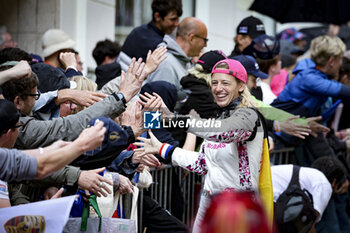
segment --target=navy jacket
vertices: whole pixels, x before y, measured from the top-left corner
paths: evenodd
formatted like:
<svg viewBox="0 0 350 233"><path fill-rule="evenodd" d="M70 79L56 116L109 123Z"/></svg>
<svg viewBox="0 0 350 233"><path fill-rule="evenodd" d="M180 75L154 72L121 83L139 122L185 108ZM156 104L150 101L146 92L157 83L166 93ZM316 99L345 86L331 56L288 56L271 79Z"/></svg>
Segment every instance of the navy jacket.
<svg viewBox="0 0 350 233"><path fill-rule="evenodd" d="M131 58L135 57L137 59L141 57L145 62L147 55L149 50L153 51L157 46L157 45L161 43L165 34L161 31L151 22L150 23L142 25L133 29L126 39L121 50Z"/></svg>

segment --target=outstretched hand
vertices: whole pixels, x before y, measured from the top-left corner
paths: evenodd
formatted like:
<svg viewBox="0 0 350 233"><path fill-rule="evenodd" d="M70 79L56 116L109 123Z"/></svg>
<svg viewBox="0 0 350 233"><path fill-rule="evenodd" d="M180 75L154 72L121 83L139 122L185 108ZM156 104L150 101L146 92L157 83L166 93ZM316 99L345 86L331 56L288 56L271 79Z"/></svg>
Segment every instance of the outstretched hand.
<svg viewBox="0 0 350 233"><path fill-rule="evenodd" d="M122 116L121 121L123 125L130 126L132 129L135 137L137 137L139 136L145 131L143 127L143 115L140 103L136 102L133 102L132 104L128 106Z"/></svg>
<svg viewBox="0 0 350 233"><path fill-rule="evenodd" d="M293 122L294 119L297 119L301 117L299 116L293 116L289 118L284 122L280 122L281 131L283 132L291 135L303 139L311 133L311 130L309 126Z"/></svg>
<svg viewBox="0 0 350 233"><path fill-rule="evenodd" d="M133 151L137 152L141 152L142 153L141 156L143 155L150 154L157 154L159 151L162 145L162 144L154 135L151 131L150 129L148 132L150 136L150 139L141 137L139 137L136 139L144 142L135 142L134 145L142 147L143 148L138 148Z"/></svg>
<svg viewBox="0 0 350 233"><path fill-rule="evenodd" d="M149 50L147 56L146 60L145 69L147 76L155 71L158 67L161 62L165 60L167 56L164 56L167 51L167 48L163 46L160 46L151 53L151 50Z"/></svg>
<svg viewBox="0 0 350 233"><path fill-rule="evenodd" d="M121 76L120 87L119 91L123 94L126 101L127 102L139 92L141 88L143 82L146 76L146 73L144 69L145 64L142 62L142 58L139 58L137 63L135 58L133 58L129 66L127 73L123 72L122 70Z"/></svg>
<svg viewBox="0 0 350 233"><path fill-rule="evenodd" d="M155 167L157 168L162 165L161 164L157 158L152 154L144 154L143 152L139 152L135 151L132 157L132 160L134 164L140 164L139 166L143 164L149 167Z"/></svg>
<svg viewBox="0 0 350 233"><path fill-rule="evenodd" d="M24 60L21 60L20 62L11 68L10 69L13 73L13 77L16 78L25 77L29 77L31 75L32 71L32 70L28 62Z"/></svg>
<svg viewBox="0 0 350 233"><path fill-rule="evenodd" d="M313 131L309 132L315 137L317 137L317 133L327 133L331 130L329 128L317 122L322 120L322 116L318 116L316 117L310 117L306 119L310 128Z"/></svg>
<svg viewBox="0 0 350 233"><path fill-rule="evenodd" d="M106 94L91 91L83 90L70 90L73 91L71 101L76 104L79 105L88 107L92 105L96 102L103 100L107 95L104 95Z"/></svg>
<svg viewBox="0 0 350 233"><path fill-rule="evenodd" d="M140 103L145 109L148 108L154 107L153 111L158 110L159 108L162 114L162 118L172 118L174 114L170 111L166 105L163 100L157 93L153 92L153 96L150 94L146 92L145 92L143 96L141 93L140 98ZM156 103L152 105L149 103L152 103L152 101L155 101ZM153 110L145 110L147 111L151 111Z"/></svg>
<svg viewBox="0 0 350 233"><path fill-rule="evenodd" d="M79 147L80 148L85 151L92 150L101 145L104 138L104 136L106 129L107 128L103 127L104 123L101 121L96 124L96 125L89 128L83 130L82 132L79 136L73 143L77 143Z"/></svg>
<svg viewBox="0 0 350 233"><path fill-rule="evenodd" d="M76 104L82 106L88 107L92 105L96 102L103 100L107 95L101 93L90 91L84 90L64 89L63 89L58 91L58 95L55 99L56 106L57 105L61 104L67 101L71 101Z"/></svg>
<svg viewBox="0 0 350 233"><path fill-rule="evenodd" d="M160 109L163 105L162 100L159 96L153 96L146 92L143 94L141 94L139 95L140 99L138 102L139 104L143 106L143 110L146 111L156 111Z"/></svg>

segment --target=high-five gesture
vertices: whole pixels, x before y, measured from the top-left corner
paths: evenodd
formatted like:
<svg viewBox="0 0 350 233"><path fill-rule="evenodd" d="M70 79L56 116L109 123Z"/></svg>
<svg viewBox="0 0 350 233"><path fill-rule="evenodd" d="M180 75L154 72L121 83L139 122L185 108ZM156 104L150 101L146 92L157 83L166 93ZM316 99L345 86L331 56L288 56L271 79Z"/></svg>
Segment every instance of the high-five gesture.
<svg viewBox="0 0 350 233"><path fill-rule="evenodd" d="M121 76L120 90L118 91L121 92L124 96L124 97L127 102L138 93L141 88L141 87L146 75L144 68L145 64L141 62L143 61L141 57L136 63L136 58L133 58L127 72L122 71Z"/></svg>
<svg viewBox="0 0 350 233"><path fill-rule="evenodd" d="M145 67L145 70L147 74L148 75L154 72L158 67L161 62L165 60L167 56L164 56L167 51L167 48L163 46L160 46L151 53L151 51L150 49L147 55Z"/></svg>
<svg viewBox="0 0 350 233"><path fill-rule="evenodd" d="M143 142L135 142L134 145L142 147L134 150L136 152L141 152L142 154L140 156L148 154L157 154L159 151L162 145L162 144L154 135L151 131L150 129L149 131L150 139L139 137L136 139L141 141Z"/></svg>

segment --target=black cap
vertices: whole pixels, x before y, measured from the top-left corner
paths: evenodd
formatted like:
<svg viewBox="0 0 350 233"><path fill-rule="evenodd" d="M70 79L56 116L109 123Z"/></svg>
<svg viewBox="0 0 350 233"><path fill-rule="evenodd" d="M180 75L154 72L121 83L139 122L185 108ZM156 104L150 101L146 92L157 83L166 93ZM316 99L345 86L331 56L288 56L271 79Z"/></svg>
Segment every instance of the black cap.
<svg viewBox="0 0 350 233"><path fill-rule="evenodd" d="M19 119L20 115L16 107L13 102L7 100L1 99L0 100L0 134L4 133L4 131L8 131L7 130L15 127Z"/></svg>
<svg viewBox="0 0 350 233"><path fill-rule="evenodd" d="M212 70L216 63L222 60L227 59L226 55L220 50L212 50L205 53L198 59L197 64L200 64L203 68L205 73L210 74Z"/></svg>
<svg viewBox="0 0 350 233"><path fill-rule="evenodd" d="M261 35L265 34L265 29L264 25L261 20L255 17L251 16L249 16L241 21L237 28L237 34L249 35L252 39L253 39Z"/></svg>

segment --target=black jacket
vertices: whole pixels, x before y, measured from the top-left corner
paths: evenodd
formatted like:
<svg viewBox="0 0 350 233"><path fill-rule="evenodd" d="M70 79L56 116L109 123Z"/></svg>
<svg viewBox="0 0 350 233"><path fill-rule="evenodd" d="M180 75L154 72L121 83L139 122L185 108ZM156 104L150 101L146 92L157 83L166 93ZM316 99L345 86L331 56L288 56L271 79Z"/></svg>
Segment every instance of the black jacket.
<svg viewBox="0 0 350 233"><path fill-rule="evenodd" d="M179 113L184 115L189 113L192 108L203 118L209 118L213 117L213 113L217 110L218 106L214 101L214 97L213 97L210 89L204 79L197 78L189 73L188 75L182 78L180 82L184 89L190 89L191 93L179 112Z"/></svg>
<svg viewBox="0 0 350 233"><path fill-rule="evenodd" d="M98 87L98 91L99 90L107 83L111 80L121 75L121 67L118 63L114 62L112 63L98 66L95 70L96 78L96 83Z"/></svg>

